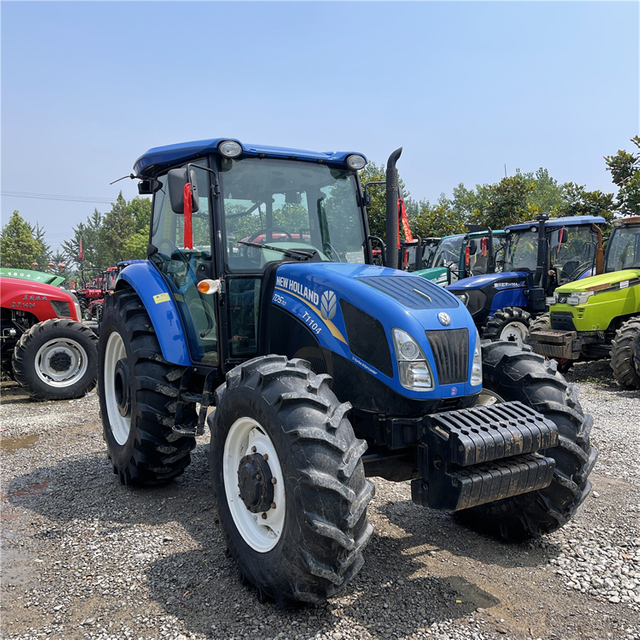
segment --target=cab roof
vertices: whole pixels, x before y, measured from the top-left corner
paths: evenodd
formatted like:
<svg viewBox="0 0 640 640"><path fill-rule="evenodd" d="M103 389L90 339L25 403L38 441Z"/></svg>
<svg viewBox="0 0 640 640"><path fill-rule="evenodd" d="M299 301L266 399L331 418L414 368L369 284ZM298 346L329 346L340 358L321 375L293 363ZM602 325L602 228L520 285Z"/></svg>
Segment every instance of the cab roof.
<svg viewBox="0 0 640 640"><path fill-rule="evenodd" d="M605 224L606 220L601 216L596 216L584 215L582 216L568 216L557 218L550 218L545 221L545 227L549 228L584 225L591 224ZM519 231L526 230L532 227L538 228L539 222L534 220L532 221L520 223L506 227L506 231Z"/></svg>
<svg viewBox="0 0 640 640"><path fill-rule="evenodd" d="M318 152L282 147L277 147L242 143L238 139L228 138L216 138L214 139L187 142L152 148L138 158L134 165L135 174L147 177L159 174L167 167L197 159L212 153L218 153L218 145L224 141L231 141L239 143L242 147L243 151L240 157L266 157L288 159L293 159L337 165L346 168L346 157L355 154L365 156L358 152Z"/></svg>

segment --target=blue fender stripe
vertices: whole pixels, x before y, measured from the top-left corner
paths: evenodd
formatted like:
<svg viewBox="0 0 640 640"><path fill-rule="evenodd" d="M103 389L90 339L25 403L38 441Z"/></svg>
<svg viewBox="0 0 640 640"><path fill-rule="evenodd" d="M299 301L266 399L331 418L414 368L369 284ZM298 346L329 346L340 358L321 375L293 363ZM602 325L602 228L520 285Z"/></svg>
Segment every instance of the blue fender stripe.
<svg viewBox="0 0 640 640"><path fill-rule="evenodd" d="M119 280L124 280L134 289L141 299L149 315L161 348L162 355L166 361L177 365L188 366L192 364L189 352L185 330L175 301L166 282L155 266L150 261L141 261L128 266L119 274Z"/></svg>

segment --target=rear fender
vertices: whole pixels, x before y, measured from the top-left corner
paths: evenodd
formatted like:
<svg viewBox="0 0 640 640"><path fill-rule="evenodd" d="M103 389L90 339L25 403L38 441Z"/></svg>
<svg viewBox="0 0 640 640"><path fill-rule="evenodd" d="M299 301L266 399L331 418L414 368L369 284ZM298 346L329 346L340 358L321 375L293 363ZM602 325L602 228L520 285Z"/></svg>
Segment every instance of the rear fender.
<svg viewBox="0 0 640 640"><path fill-rule="evenodd" d="M150 318L161 349L163 358L168 362L184 366L191 366L192 362L190 357L185 329L179 313L177 305L168 285L156 267L150 261L141 261L129 265L120 274L116 287L116 291L124 288L128 285L134 289L140 298Z"/></svg>

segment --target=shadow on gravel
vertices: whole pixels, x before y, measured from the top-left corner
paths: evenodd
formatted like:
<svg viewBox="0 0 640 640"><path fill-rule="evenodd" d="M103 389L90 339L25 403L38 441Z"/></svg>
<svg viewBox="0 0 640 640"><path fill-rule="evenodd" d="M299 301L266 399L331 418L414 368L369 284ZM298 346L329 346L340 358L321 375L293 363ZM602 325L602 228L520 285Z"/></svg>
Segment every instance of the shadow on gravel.
<svg viewBox="0 0 640 640"><path fill-rule="evenodd" d="M329 632L347 616L350 625L367 629L373 636L407 635L435 622L467 616L480 607L486 609L498 604L496 597L463 578L464 568L452 568L456 560L508 567L536 565L547 561L543 552L528 545L506 545L465 530L445 514L418 507L409 501L378 503L371 509L371 519L378 528L365 552L365 567L349 586L326 604L284 611L270 602L259 603L255 589L243 585L236 564L227 557L210 490L208 463L204 447L198 446L184 475L168 486L149 489L122 487L103 453L67 458L54 466L40 468L11 482L4 490L3 500L42 515L49 525L31 536L33 545L57 545L75 529L67 525L75 520L96 524L82 545L92 544L111 554L110 536L122 537L139 524L170 531L175 522L183 527L196 548L185 550L185 537L176 542L169 533L162 539L161 557L144 566L145 587L166 613L178 617L189 631L220 638L238 631L238 620L246 620L246 628L254 637L269 638L286 628L304 633ZM448 565L440 565L442 554L448 555Z"/></svg>

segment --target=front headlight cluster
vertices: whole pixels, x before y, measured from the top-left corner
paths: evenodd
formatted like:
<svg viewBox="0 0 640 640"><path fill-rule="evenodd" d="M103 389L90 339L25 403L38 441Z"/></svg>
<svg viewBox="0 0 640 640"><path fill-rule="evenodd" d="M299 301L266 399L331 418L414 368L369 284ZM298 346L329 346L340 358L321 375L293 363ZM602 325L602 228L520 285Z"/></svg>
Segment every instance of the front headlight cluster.
<svg viewBox="0 0 640 640"><path fill-rule="evenodd" d="M397 360L400 382L402 386L408 389L422 391L434 388L434 378L425 355L417 342L406 332L400 329L394 328L392 332Z"/></svg>
<svg viewBox="0 0 640 640"><path fill-rule="evenodd" d="M587 291L583 292L577 292L570 295L567 299L567 304L574 306L585 304L590 297L594 295L594 291Z"/></svg>

